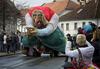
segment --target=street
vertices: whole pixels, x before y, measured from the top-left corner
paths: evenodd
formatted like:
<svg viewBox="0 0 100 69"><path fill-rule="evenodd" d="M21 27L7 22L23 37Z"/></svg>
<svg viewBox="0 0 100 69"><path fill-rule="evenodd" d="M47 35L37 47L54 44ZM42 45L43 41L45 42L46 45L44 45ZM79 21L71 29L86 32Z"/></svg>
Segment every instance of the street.
<svg viewBox="0 0 100 69"><path fill-rule="evenodd" d="M49 56L35 57L26 57L26 56L22 54L17 54L19 55L14 55L2 57L0 57L0 69L61 69L61 67L64 63L65 57L56 57L50 58Z"/></svg>
<svg viewBox="0 0 100 69"><path fill-rule="evenodd" d="M65 55L69 56L72 55L68 53L71 49L72 54L75 56L71 56L71 57L75 57L75 58L80 56L80 52L78 56L77 54L78 52L74 51L72 51L71 47L68 48L69 50L66 50L68 46L72 46L74 48L77 44L77 46L86 47L86 48L92 44L90 44L88 45L86 41L89 39L89 41L93 44L94 48L91 45L92 49L92 51L90 47L90 49L85 49L87 50L83 52L86 54L81 53L83 59L83 61L85 57L86 62L92 63L92 60L90 59L93 59L94 64L97 64L97 62L99 67L100 63L99 65L100 61L100 36L99 38L100 32L100 8L99 10L100 4L100 0L45 0L18 0L20 1L14 0L0 0L0 69L63 69L62 64L63 66L66 57L65 56ZM43 54L41 57L29 57L24 55L22 51L29 53L26 55L35 55L33 54L38 52L39 52L39 56L41 52L44 53L49 51L50 55L53 51L53 53L57 51L61 53L60 55L62 55L64 56L55 57L51 57L47 54ZM84 34L86 35L85 39L84 43L84 46L82 43L82 46L76 42L77 38L76 38L78 34ZM89 24L90 24L90 28L89 33L86 29L86 32L84 26L88 24ZM71 38L70 40L69 39L67 35L68 34L70 34ZM56 51L46 50L47 49L47 47L49 49L49 48ZM69 43L65 41L70 41L71 41L69 45L66 44ZM91 53L91 55L86 55L89 53ZM33 4L31 4L32 2L30 1L34 1ZM77 53L75 54L72 52L74 52ZM87 38L88 36L89 34L89 38ZM68 55L65 51L67 51ZM51 2L49 3L48 1L49 1ZM32 5L32 7L29 6ZM86 28L88 29L89 27ZM78 29L80 28L81 30ZM84 39L79 39L82 40ZM34 3L34 7L33 5ZM66 53L63 54L62 53Z"/></svg>

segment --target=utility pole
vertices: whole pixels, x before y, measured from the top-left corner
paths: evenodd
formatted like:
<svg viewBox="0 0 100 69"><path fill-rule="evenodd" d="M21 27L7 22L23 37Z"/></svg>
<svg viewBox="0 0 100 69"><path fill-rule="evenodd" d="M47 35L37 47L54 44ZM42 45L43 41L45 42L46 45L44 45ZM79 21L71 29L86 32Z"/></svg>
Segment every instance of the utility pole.
<svg viewBox="0 0 100 69"><path fill-rule="evenodd" d="M2 8L3 20L3 31L5 31L5 0L2 0Z"/></svg>
<svg viewBox="0 0 100 69"><path fill-rule="evenodd" d="M100 8L99 10L100 5L100 1L98 0L97 1L97 5L96 16L95 18L97 19L97 25L100 25L99 23L100 15Z"/></svg>

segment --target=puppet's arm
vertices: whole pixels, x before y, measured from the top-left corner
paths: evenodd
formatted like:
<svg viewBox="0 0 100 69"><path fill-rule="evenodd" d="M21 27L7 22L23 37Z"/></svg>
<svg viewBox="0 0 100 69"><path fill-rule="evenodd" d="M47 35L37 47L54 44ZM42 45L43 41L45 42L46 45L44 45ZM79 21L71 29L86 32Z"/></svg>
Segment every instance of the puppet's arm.
<svg viewBox="0 0 100 69"><path fill-rule="evenodd" d="M48 24L46 28L41 29L37 29L37 35L40 36L45 36L49 35L54 32L58 25L59 19L58 15L56 14L54 14Z"/></svg>

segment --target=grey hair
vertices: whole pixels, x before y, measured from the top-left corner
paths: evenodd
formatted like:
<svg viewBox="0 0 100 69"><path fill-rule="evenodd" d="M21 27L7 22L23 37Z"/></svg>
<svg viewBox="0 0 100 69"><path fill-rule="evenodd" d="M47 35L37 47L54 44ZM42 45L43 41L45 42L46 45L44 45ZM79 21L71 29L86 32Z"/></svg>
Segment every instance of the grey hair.
<svg viewBox="0 0 100 69"><path fill-rule="evenodd" d="M81 46L85 45L86 43L86 36L83 34L78 34L76 38L76 43L80 45Z"/></svg>

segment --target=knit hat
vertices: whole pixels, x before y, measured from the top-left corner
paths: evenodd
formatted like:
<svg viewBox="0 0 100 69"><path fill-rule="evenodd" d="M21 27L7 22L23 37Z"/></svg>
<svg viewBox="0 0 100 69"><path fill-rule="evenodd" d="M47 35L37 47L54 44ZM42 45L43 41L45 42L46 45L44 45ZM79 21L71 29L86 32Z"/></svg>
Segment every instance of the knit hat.
<svg viewBox="0 0 100 69"><path fill-rule="evenodd" d="M35 10L41 10L44 15L49 22L50 20L54 14L54 11L52 10L48 7L40 6L36 6L38 7L33 7L29 9L29 13L31 17L32 15L33 14Z"/></svg>
<svg viewBox="0 0 100 69"><path fill-rule="evenodd" d="M91 25L90 24L86 24L85 26L84 24L83 30L87 33L93 32L92 31L93 29Z"/></svg>

